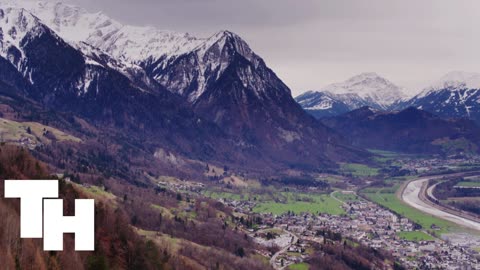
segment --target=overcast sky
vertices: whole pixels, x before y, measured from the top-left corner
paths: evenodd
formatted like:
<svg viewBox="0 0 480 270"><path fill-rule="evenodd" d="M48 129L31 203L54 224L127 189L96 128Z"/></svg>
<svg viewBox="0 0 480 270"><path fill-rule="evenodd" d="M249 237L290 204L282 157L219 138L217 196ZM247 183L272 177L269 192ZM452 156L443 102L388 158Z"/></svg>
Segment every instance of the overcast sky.
<svg viewBox="0 0 480 270"><path fill-rule="evenodd" d="M223 29L231 30L242 36L292 90L294 95L310 90L318 89L333 82L342 81L358 73L374 71L398 84L414 91L434 81L446 73L453 70L480 71L480 1L473 0L332 0L129 0L67 0L93 11L101 11L126 24L158 26L158 28L186 32L205 37Z"/></svg>

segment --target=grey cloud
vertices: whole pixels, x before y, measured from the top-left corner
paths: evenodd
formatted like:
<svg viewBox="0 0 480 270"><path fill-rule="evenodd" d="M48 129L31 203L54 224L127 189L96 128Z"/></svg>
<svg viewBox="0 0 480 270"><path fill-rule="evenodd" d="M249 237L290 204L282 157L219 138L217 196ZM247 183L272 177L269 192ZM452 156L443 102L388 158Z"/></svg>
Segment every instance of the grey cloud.
<svg viewBox="0 0 480 270"><path fill-rule="evenodd" d="M222 29L227 29L239 33L292 89L295 95L309 89L317 89L326 84L341 80L364 71L375 71L398 83L412 88L416 88L435 79L452 70L480 71L480 29L477 25L480 12L480 2L473 0L450 1L446 0L361 0L245 0L239 1L225 0L68 0L93 11L101 10L124 23L140 25L150 24L165 29L194 33L204 37Z"/></svg>

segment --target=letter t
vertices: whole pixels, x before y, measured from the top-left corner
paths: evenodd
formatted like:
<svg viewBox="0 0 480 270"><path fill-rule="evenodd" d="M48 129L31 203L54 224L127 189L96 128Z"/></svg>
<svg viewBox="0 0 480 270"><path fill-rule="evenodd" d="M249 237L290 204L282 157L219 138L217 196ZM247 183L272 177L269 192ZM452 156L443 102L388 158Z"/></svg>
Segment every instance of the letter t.
<svg viewBox="0 0 480 270"><path fill-rule="evenodd" d="M21 238L42 238L43 234L43 198L58 198L58 180L5 180L5 198L20 198L20 208Z"/></svg>

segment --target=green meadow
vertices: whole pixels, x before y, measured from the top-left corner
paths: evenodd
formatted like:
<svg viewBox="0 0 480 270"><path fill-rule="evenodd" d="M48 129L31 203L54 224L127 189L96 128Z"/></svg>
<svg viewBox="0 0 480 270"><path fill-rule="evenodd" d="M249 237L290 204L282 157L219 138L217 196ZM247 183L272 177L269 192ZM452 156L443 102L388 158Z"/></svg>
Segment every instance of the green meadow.
<svg viewBox="0 0 480 270"><path fill-rule="evenodd" d="M287 199L283 202L269 201L259 203L253 210L254 212L261 213L271 213L276 215L280 215L288 212L292 212L298 214L305 212L314 213L325 213L335 215L346 214L342 207L342 203L333 198L328 194L311 194L305 193L300 195L296 194L283 193Z"/></svg>
<svg viewBox="0 0 480 270"><path fill-rule="evenodd" d="M401 238L410 241L431 241L436 239L430 235L425 233L421 231L413 231L409 232L405 231L403 232L398 232L397 235Z"/></svg>
<svg viewBox="0 0 480 270"><path fill-rule="evenodd" d="M409 206L400 200L395 193L388 193L382 192L382 189L377 189L375 193L374 189L370 188L367 192L362 192L368 199L378 204L383 206L400 215L405 217L422 226L423 229L428 230L433 233L435 232L430 228L434 225L440 227L440 230L436 231L439 233L445 233L454 230L458 227L452 223L428 214L422 212L416 209Z"/></svg>
<svg viewBox="0 0 480 270"><path fill-rule="evenodd" d="M287 268L290 270L306 270L310 269L309 265L306 263L299 263L291 265Z"/></svg>
<svg viewBox="0 0 480 270"><path fill-rule="evenodd" d="M352 176L359 177L371 177L376 176L379 174L379 170L380 169L367 166L368 165L353 163L343 163L340 168L341 172L347 174L351 174Z"/></svg>

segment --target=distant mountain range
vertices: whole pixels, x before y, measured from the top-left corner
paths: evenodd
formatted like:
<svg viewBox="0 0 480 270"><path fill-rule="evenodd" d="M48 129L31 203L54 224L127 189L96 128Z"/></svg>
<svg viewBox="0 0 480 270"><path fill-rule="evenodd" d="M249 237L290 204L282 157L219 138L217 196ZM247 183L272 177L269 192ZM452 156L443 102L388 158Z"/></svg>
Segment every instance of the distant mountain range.
<svg viewBox="0 0 480 270"><path fill-rule="evenodd" d="M158 30L151 27L136 27L124 25L101 13L91 13L81 8L62 3L1 0L0 13L0 68L10 72L0 75L3 85L1 94L10 97L2 99L11 106L16 106L14 101L20 99L32 105L14 108L25 111L30 116L29 108L40 108L54 114L70 115L68 123L76 123L74 119L81 118L106 134L117 137L128 137L132 143L151 153L163 153L169 157L179 155L187 159L212 161L261 168L276 166L319 168L334 166L337 161L361 160L366 157L366 153L349 145L337 134L303 111L293 98L289 89L243 39L228 31L222 31L208 38L197 38L187 34Z"/></svg>
<svg viewBox="0 0 480 270"><path fill-rule="evenodd" d="M375 73L363 73L353 77L342 83L336 83L325 87L318 91L310 91L301 95L296 98L297 102L309 113L318 118L337 115L366 106L380 110L386 110L395 107L396 103L406 98L402 88L395 85L391 82Z"/></svg>
<svg viewBox="0 0 480 270"><path fill-rule="evenodd" d="M388 111L402 110L412 106L446 118L468 118L480 123L480 73L460 72L450 72L430 86L425 88L421 93L411 98L407 98L400 87L374 73L365 73L354 77L343 83L334 84L317 91L309 91L297 97L297 102L308 112L317 118L335 116L366 106L379 110Z"/></svg>
<svg viewBox="0 0 480 270"><path fill-rule="evenodd" d="M92 13L78 7L62 3L0 0L0 105L7 105L16 111L18 120L40 121L78 132L90 138L106 136L120 145L132 147L164 162L173 163L188 160L225 164L252 169L303 168L315 169L335 166L339 162L363 162L370 157L355 141L345 139L342 134L314 118L332 117L366 106L378 111L393 111L413 106L444 117L467 117L479 121L479 74L457 72L450 74L412 99L408 99L402 88L374 73L363 73L344 82L330 85L317 92L308 92L294 99L290 90L241 37L229 31L221 31L208 38L199 38L188 34L161 30L151 27L138 27L121 24L102 13ZM96 132L84 127L93 127Z"/></svg>
<svg viewBox="0 0 480 270"><path fill-rule="evenodd" d="M393 112L378 111L369 107L362 107L362 108L334 117L324 118L320 121L326 125L339 132L349 140L352 144L366 148L387 150L399 152L429 154L478 154L480 151L480 128L473 121L465 119L443 119L428 112L411 107L401 111Z"/></svg>
<svg viewBox="0 0 480 270"><path fill-rule="evenodd" d="M409 100L399 105L403 107L408 106L413 106L436 114L443 117L460 118L466 118L474 120L480 124L480 73L462 72L451 72L429 87L424 89L421 93Z"/></svg>

